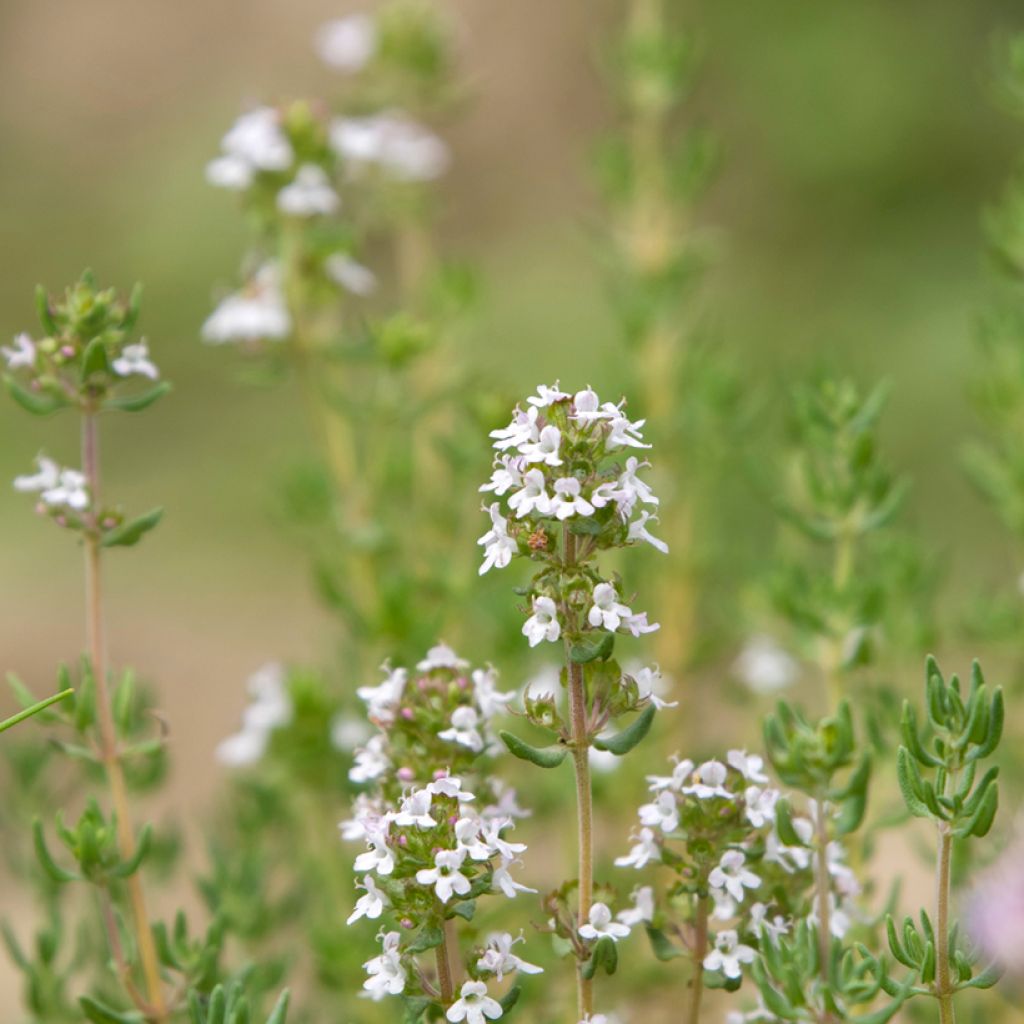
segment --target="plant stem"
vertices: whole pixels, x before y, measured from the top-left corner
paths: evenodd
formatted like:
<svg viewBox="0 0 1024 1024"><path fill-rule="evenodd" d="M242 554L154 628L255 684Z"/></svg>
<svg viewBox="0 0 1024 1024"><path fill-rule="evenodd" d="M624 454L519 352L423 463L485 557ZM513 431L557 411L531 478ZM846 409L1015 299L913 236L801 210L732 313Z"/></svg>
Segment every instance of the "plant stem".
<svg viewBox="0 0 1024 1024"><path fill-rule="evenodd" d="M572 729L572 749L576 788L578 831L578 899L577 928L588 922L593 897L593 816L585 683L582 665L573 661L568 655L569 647L566 640L566 646L570 709ZM592 981L582 976L583 961L577 960L577 990L578 1018L582 1020L593 1013ZM576 539L566 525L563 531L565 566L571 566L576 564Z"/></svg>
<svg viewBox="0 0 1024 1024"><path fill-rule="evenodd" d="M831 892L828 859L828 848L829 842L826 819L827 804L822 797L817 801L816 816L816 896L818 915L818 942L820 963L819 968L822 979L826 986L829 984L829 968L831 941L830 908L830 896Z"/></svg>
<svg viewBox="0 0 1024 1024"><path fill-rule="evenodd" d="M698 1024L703 993L703 965L708 949L709 900L707 895L700 895L697 900L694 942L691 952L694 974L691 980L686 1024Z"/></svg>
<svg viewBox="0 0 1024 1024"><path fill-rule="evenodd" d="M949 915L952 836L946 822L940 822L938 826L939 838L936 879L936 993L939 1004L940 1024L954 1024L953 990L950 979L949 944Z"/></svg>
<svg viewBox="0 0 1024 1024"><path fill-rule="evenodd" d="M118 843L122 859L129 860L135 855L135 840L107 677L105 637L102 596L101 549L98 531L94 529L85 534L86 621L89 652L95 685L101 756L107 775L117 827ZM136 939L152 1017L156 1022L165 1021L167 1015L156 949L148 917L140 876L137 871L126 880L135 926ZM82 461L94 514L100 507L100 471L98 414L87 410L82 417Z"/></svg>
<svg viewBox="0 0 1024 1024"><path fill-rule="evenodd" d="M435 953L442 1005L447 1009L455 1000L453 976L450 959L450 945L454 945L454 936L450 921L444 921L442 927L442 942L435 948Z"/></svg>

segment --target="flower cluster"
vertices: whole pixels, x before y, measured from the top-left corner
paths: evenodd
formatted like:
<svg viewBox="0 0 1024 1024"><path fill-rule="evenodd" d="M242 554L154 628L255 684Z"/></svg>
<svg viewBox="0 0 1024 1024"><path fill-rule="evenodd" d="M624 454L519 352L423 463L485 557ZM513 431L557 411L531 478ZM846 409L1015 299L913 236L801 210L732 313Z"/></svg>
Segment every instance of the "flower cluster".
<svg viewBox="0 0 1024 1024"><path fill-rule="evenodd" d="M525 846L507 835L520 811L513 792L480 779L491 791L482 803L464 782L474 770L474 761L492 746L488 722L512 697L497 690L494 669L470 670L469 664L440 643L411 672L386 666L382 683L358 690L379 733L358 751L350 776L356 782L371 782L372 788L357 799L353 818L341 824L342 837L366 843L354 864L362 893L347 921L378 920L387 913L397 927L380 932L382 953L366 963L365 991L374 999L409 993L413 985L428 999L439 1002L450 1021L499 1018L502 1005L488 994L487 978L501 982L507 974L540 970L512 953L515 940L507 933L494 934L467 960L460 996L444 992L444 978L430 979L415 956L441 947L444 960L458 952L445 925L457 918L472 922L478 899L492 893L514 898L521 892L535 892L511 877Z"/></svg>

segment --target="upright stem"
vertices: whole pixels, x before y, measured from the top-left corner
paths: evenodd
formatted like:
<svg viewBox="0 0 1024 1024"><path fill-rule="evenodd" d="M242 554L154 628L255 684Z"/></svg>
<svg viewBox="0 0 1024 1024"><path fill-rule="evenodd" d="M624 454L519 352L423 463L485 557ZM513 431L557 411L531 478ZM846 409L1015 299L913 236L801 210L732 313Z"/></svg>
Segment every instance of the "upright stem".
<svg viewBox="0 0 1024 1024"><path fill-rule="evenodd" d="M85 534L85 567L87 636L95 686L101 757L106 770L116 822L120 855L128 861L135 855L135 840L107 677L106 652L102 595L101 550L98 533L94 530ZM160 1022L168 1018L156 949L148 917L140 878L137 871L126 880L135 926L136 936L149 1004L147 1009L153 1020ZM93 509L98 510L100 503L100 471L98 414L89 410L82 417L82 452L83 472L87 479Z"/></svg>
<svg viewBox="0 0 1024 1024"><path fill-rule="evenodd" d="M444 921L442 929L443 938L441 944L436 947L435 954L442 1003L446 1010L455 1001L453 974L450 959L450 946L454 946L454 936L450 921Z"/></svg>
<svg viewBox="0 0 1024 1024"><path fill-rule="evenodd" d="M826 801L822 798L817 801L816 828L816 898L818 914L818 932L820 972L823 981L827 986L829 982L830 950L831 944L830 903L831 887L828 860L828 848L829 842L826 819Z"/></svg>
<svg viewBox="0 0 1024 1024"><path fill-rule="evenodd" d="M582 665L573 661L568 655L567 643L567 662L572 733L572 748L575 777L578 825L578 903L577 926L581 926L588 921L593 898L593 815L589 757L589 740L587 724L586 692ZM582 961L577 961L577 976L578 1018L582 1020L593 1013L592 981L582 976ZM565 563L567 567L576 563L576 538L566 526L563 532Z"/></svg>
<svg viewBox="0 0 1024 1024"><path fill-rule="evenodd" d="M690 987L686 1024L698 1024L703 991L703 964L708 952L709 924L709 899L707 895L701 895L697 899L694 944L691 952L694 972Z"/></svg>
<svg viewBox="0 0 1024 1024"><path fill-rule="evenodd" d="M953 1003L953 990L950 977L949 946L949 915L952 836L946 822L940 822L938 826L939 832L939 846L936 876L936 994L939 1002L940 1024L955 1024L955 1015Z"/></svg>

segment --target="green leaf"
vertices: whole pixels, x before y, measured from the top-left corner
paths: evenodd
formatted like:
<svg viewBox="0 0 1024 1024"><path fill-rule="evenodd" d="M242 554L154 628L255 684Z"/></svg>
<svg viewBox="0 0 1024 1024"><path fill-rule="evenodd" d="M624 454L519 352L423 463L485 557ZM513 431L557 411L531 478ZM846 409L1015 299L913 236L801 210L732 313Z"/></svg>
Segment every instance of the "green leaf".
<svg viewBox="0 0 1024 1024"><path fill-rule="evenodd" d="M267 1020L267 1024L285 1024L286 1017L290 998L290 992L286 989L281 994L270 1015Z"/></svg>
<svg viewBox="0 0 1024 1024"><path fill-rule="evenodd" d="M521 986L515 983L505 994L499 1001L502 1011L503 1018L507 1014L518 1001L521 994Z"/></svg>
<svg viewBox="0 0 1024 1024"><path fill-rule="evenodd" d="M422 996L403 996L403 1002L405 1006L405 1013L403 1019L403 1024L418 1024L429 1007L436 1005L435 1000Z"/></svg>
<svg viewBox="0 0 1024 1024"><path fill-rule="evenodd" d="M519 758L530 762L542 768L554 768L559 766L564 760L568 753L568 749L564 746L555 746L544 748L536 748L509 732L502 730L498 734L511 753Z"/></svg>
<svg viewBox="0 0 1024 1024"><path fill-rule="evenodd" d="M70 688L36 703L16 714L0 722L0 733L39 713L54 704L70 696L74 691Z"/></svg>
<svg viewBox="0 0 1024 1024"><path fill-rule="evenodd" d="M472 921L476 910L476 899L471 899L458 902L452 909L450 916L458 916L463 918L468 921Z"/></svg>
<svg viewBox="0 0 1024 1024"><path fill-rule="evenodd" d="M615 635L609 632L602 632L595 638L584 638L571 645L569 653L570 660L578 664L585 664L598 659L605 660L611 655L614 647Z"/></svg>
<svg viewBox="0 0 1024 1024"><path fill-rule="evenodd" d="M35 293L35 297L37 312L41 323L48 334L52 335L57 333L58 328L51 312L47 293L43 285L39 284L36 288Z"/></svg>
<svg viewBox="0 0 1024 1024"><path fill-rule="evenodd" d="M47 846L41 820L37 817L33 822L33 838L36 855L39 862L44 871L56 882L63 883L81 880L81 876L75 873L67 871L59 866L53 859Z"/></svg>
<svg viewBox="0 0 1024 1024"><path fill-rule="evenodd" d="M803 848L809 848L808 846L796 831L793 824L791 807L787 798L780 798L776 805L776 825L779 837L785 846Z"/></svg>
<svg viewBox="0 0 1024 1024"><path fill-rule="evenodd" d="M84 996L79 999L79 1005L85 1016L93 1024L144 1024L145 1018L136 1010L122 1011L115 1010L104 1004L88 996Z"/></svg>
<svg viewBox="0 0 1024 1024"><path fill-rule="evenodd" d="M163 514L163 508L156 508L103 534L100 542L102 547L129 546L134 546L144 535L155 527L161 519Z"/></svg>
<svg viewBox="0 0 1024 1024"><path fill-rule="evenodd" d="M645 928L654 955L660 961L667 961L684 956L684 951L672 943L662 930L655 928L648 924Z"/></svg>
<svg viewBox="0 0 1024 1024"><path fill-rule="evenodd" d="M45 416L54 413L68 404L63 398L50 392L35 392L25 388L10 376L4 376L4 383L10 395L24 409L35 416Z"/></svg>
<svg viewBox="0 0 1024 1024"><path fill-rule="evenodd" d="M980 838L985 836L991 828L998 808L998 784L992 783L988 787L980 802L977 810L966 825L962 835L972 835ZM956 830L956 834L961 834L960 830Z"/></svg>
<svg viewBox="0 0 1024 1024"><path fill-rule="evenodd" d="M126 878L135 873L148 853L151 845L152 835L152 825L146 824L141 831L136 848L131 858L118 864L109 872L111 876L118 878Z"/></svg>
<svg viewBox="0 0 1024 1024"><path fill-rule="evenodd" d="M411 954L421 953L439 946L444 942L444 935L441 928L430 925L423 927L407 948L407 952Z"/></svg>
<svg viewBox="0 0 1024 1024"><path fill-rule="evenodd" d="M95 375L109 375L110 369L106 346L104 338L100 336L92 339L85 350L82 362L81 379L83 383Z"/></svg>
<svg viewBox="0 0 1024 1024"><path fill-rule="evenodd" d="M985 989L990 988L998 982L1004 973L1003 968L996 964L991 964L980 973L968 982L961 985L961 988L970 988Z"/></svg>
<svg viewBox="0 0 1024 1024"><path fill-rule="evenodd" d="M151 388L138 394L123 396L115 396L107 399L103 407L110 410L128 412L138 412L147 408L159 399L173 390L170 382L162 381Z"/></svg>
<svg viewBox="0 0 1024 1024"><path fill-rule="evenodd" d="M656 713L656 708L654 704L649 704L631 725L613 736L605 738L596 737L593 741L593 745L600 750L612 753L617 756L622 756L627 753L640 743L649 732Z"/></svg>
<svg viewBox="0 0 1024 1024"><path fill-rule="evenodd" d="M897 755L897 779L902 796L909 810L914 816L925 818L931 816L920 792L921 780L913 769L910 754L906 747L900 746Z"/></svg>

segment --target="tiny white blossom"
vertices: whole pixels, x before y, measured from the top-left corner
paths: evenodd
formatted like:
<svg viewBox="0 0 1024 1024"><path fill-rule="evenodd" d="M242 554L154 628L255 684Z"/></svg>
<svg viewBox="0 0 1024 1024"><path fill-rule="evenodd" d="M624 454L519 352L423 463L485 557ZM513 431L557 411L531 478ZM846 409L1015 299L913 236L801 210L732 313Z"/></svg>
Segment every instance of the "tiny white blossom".
<svg viewBox="0 0 1024 1024"><path fill-rule="evenodd" d="M217 186L238 189L247 189L256 171L285 171L291 166L294 156L291 145L283 131L279 112L269 107L259 107L240 116L221 141L222 156L207 165L207 181Z"/></svg>
<svg viewBox="0 0 1024 1024"><path fill-rule="evenodd" d="M679 811L674 793L667 789L660 792L654 802L641 806L639 810L639 817L642 824L647 826L660 828L666 833L673 833L679 826Z"/></svg>
<svg viewBox="0 0 1024 1024"><path fill-rule="evenodd" d="M441 176L447 169L450 162L448 149L444 142L424 127L397 112L385 112L361 117L344 117L335 119L330 128L329 136L331 145L343 160L356 169L374 165L397 180L413 182L433 180Z"/></svg>
<svg viewBox="0 0 1024 1024"><path fill-rule="evenodd" d="M389 875L394 871L395 861L393 853L387 844L387 836L382 832L378 832L368 837L370 848L357 856L354 862L354 869L359 872L375 871L381 875Z"/></svg>
<svg viewBox="0 0 1024 1024"><path fill-rule="evenodd" d="M671 776L658 776L650 775L645 777L652 791L658 791L666 789L670 789L678 793L684 791L684 787L691 781L695 766L693 760L684 759L676 762Z"/></svg>
<svg viewBox="0 0 1024 1024"><path fill-rule="evenodd" d="M436 855L434 868L418 870L416 874L416 881L422 885L434 888L437 898L446 903L454 895L465 895L470 891L471 882L460 870L466 858L465 849L439 850Z"/></svg>
<svg viewBox="0 0 1024 1024"><path fill-rule="evenodd" d="M764 772L764 759L760 755L750 754L742 750L735 749L728 751L726 760L729 765L741 773L749 782L762 784L768 782L769 778Z"/></svg>
<svg viewBox="0 0 1024 1024"><path fill-rule="evenodd" d="M462 670L469 667L469 662L458 656L454 649L445 643L441 642L429 649L425 657L417 663L416 669L421 672L428 672L440 668L456 670Z"/></svg>
<svg viewBox="0 0 1024 1024"><path fill-rule="evenodd" d="M405 990L406 974L401 962L399 947L400 935L396 930L381 935L383 949L381 954L363 964L369 976L363 983L363 989L369 993L369 997L375 1001L382 999L385 995L399 995Z"/></svg>
<svg viewBox="0 0 1024 1024"><path fill-rule="evenodd" d="M277 196L277 206L280 211L289 215L299 217L309 217L319 215L329 215L338 209L340 201L325 170L317 164L303 164L298 168L294 180L280 190Z"/></svg>
<svg viewBox="0 0 1024 1024"><path fill-rule="evenodd" d="M726 766L714 759L701 764L694 773L692 785L684 788L682 792L694 795L701 799L708 799L718 797L731 799L734 795L726 789L724 784L728 777Z"/></svg>
<svg viewBox="0 0 1024 1024"><path fill-rule="evenodd" d="M368 782L381 776L391 768L391 763L386 752L386 745L383 737L378 735L372 737L365 746L356 751L354 763L348 774L350 781L360 784Z"/></svg>
<svg viewBox="0 0 1024 1024"><path fill-rule="evenodd" d="M799 676L799 666L795 659L770 637L758 635L749 640L733 664L733 670L740 681L755 693L764 694L776 692L793 684Z"/></svg>
<svg viewBox="0 0 1024 1024"><path fill-rule="evenodd" d="M346 752L352 751L368 739L369 727L363 719L343 713L339 713L332 718L330 726L330 737L332 746L339 751Z"/></svg>
<svg viewBox="0 0 1024 1024"><path fill-rule="evenodd" d="M0 347L0 352L6 363L8 369L13 370L23 367L27 368L33 366L36 360L36 346L31 337L26 333L22 332L15 336L13 340L13 347Z"/></svg>
<svg viewBox="0 0 1024 1024"><path fill-rule="evenodd" d="M617 503L618 509L623 518L629 518L637 502L658 505L659 499L653 492L649 485L637 476L638 470L651 466L647 461L641 462L634 456L627 457L626 468L620 475L615 485L613 495Z"/></svg>
<svg viewBox="0 0 1024 1024"><path fill-rule="evenodd" d="M573 398L574 414L575 418L585 421L599 419L606 419L618 414L618 407L606 402L602 407L598 395L589 387L576 393Z"/></svg>
<svg viewBox="0 0 1024 1024"><path fill-rule="evenodd" d="M502 1015L501 1004L488 995L486 983L478 981L468 980L462 984L459 997L446 1011L446 1019L454 1024L464 1021L468 1024L485 1024L485 1020L498 1020Z"/></svg>
<svg viewBox="0 0 1024 1024"><path fill-rule="evenodd" d="M474 794L462 789L462 779L444 773L436 778L426 787L426 791L435 796L442 796L456 800L460 803L472 802L475 798Z"/></svg>
<svg viewBox="0 0 1024 1024"><path fill-rule="evenodd" d="M769 916L769 908L761 902L756 902L750 908L749 912L751 929L758 938L766 936L775 942L780 937L788 933L789 926L786 920L780 915Z"/></svg>
<svg viewBox="0 0 1024 1024"><path fill-rule="evenodd" d="M594 506L582 496L580 481L574 477L565 477L554 481L551 507L559 520L565 520L576 514L588 516L594 512Z"/></svg>
<svg viewBox="0 0 1024 1024"><path fill-rule="evenodd" d="M651 886L640 886L633 892L633 907L620 912L617 916L617 920L628 927L632 928L644 923L650 923L653 919L655 910L654 891Z"/></svg>
<svg viewBox="0 0 1024 1024"><path fill-rule="evenodd" d="M704 968L711 971L722 971L727 978L734 979L742 975L742 964L752 963L757 955L753 948L740 943L736 931L723 931L716 936L715 947L706 956L703 963Z"/></svg>
<svg viewBox="0 0 1024 1024"><path fill-rule="evenodd" d="M632 615L631 609L619 602L617 592L614 586L606 582L595 585L593 592L593 603L588 612L588 621L591 626L598 627L614 632L619 628L624 619Z"/></svg>
<svg viewBox="0 0 1024 1024"><path fill-rule="evenodd" d="M504 455L498 457L490 481L479 488L481 492L491 491L498 496L502 496L511 489L521 487L524 479L521 467L522 459L518 456L510 456Z"/></svg>
<svg viewBox="0 0 1024 1024"><path fill-rule="evenodd" d="M376 885L372 876L367 873L358 887L365 890L364 895L359 898L353 911L347 919L346 923L350 925L363 917L374 920L381 916L387 897Z"/></svg>
<svg viewBox="0 0 1024 1024"><path fill-rule="evenodd" d="M665 555L670 551L667 543L655 537L647 530L646 525L648 521L657 521L657 517L645 511L641 511L639 518L630 523L627 536L627 541L636 541L648 543Z"/></svg>
<svg viewBox="0 0 1024 1024"><path fill-rule="evenodd" d="M512 952L512 948L516 942L524 941L522 936L515 938L509 933L502 932L489 935L482 955L477 961L477 969L483 972L494 974L499 982L503 980L504 975L520 971L526 974L537 974L543 972L543 968L525 961Z"/></svg>
<svg viewBox="0 0 1024 1024"><path fill-rule="evenodd" d="M757 786L751 786L746 789L744 795L746 818L754 828L761 828L775 820L775 808L780 795L779 791L771 788L763 789Z"/></svg>
<svg viewBox="0 0 1024 1024"><path fill-rule="evenodd" d="M384 724L393 722L395 706L400 702L408 677L407 669L400 667L392 670L389 663L385 662L380 669L385 672L386 678L376 686L364 686L356 689L357 696L367 704L367 711L371 720Z"/></svg>
<svg viewBox="0 0 1024 1024"><path fill-rule="evenodd" d="M648 700L659 710L678 707L679 701L665 701L661 695L667 691L667 685L658 666L654 665L649 667L641 667L637 669L631 669L629 673L637 683L640 698Z"/></svg>
<svg viewBox="0 0 1024 1024"><path fill-rule="evenodd" d="M518 892L533 893L538 891L513 880L509 872L509 868L514 862L508 859L502 858L501 862L492 875L492 889L500 890L507 898L515 898Z"/></svg>
<svg viewBox="0 0 1024 1024"><path fill-rule="evenodd" d="M377 47L377 30L373 17L364 13L357 13L325 23L317 30L314 37L314 49L322 61L331 68L344 73L353 74L362 70L374 57Z"/></svg>
<svg viewBox="0 0 1024 1024"><path fill-rule="evenodd" d="M13 482L14 489L20 492L38 492L50 490L58 486L61 471L58 463L41 454L36 457L37 472L34 474L17 476Z"/></svg>
<svg viewBox="0 0 1024 1024"><path fill-rule="evenodd" d="M741 850L726 850L719 863L709 874L708 881L712 887L725 889L731 897L740 904L744 898L744 890L761 887L761 879L746 867L746 856Z"/></svg>
<svg viewBox="0 0 1024 1024"><path fill-rule="evenodd" d="M213 344L266 340L282 340L291 333L292 323L280 282L280 271L275 263L267 263L261 267L243 289L224 298L203 324L201 332L204 341Z"/></svg>
<svg viewBox="0 0 1024 1024"><path fill-rule="evenodd" d="M635 637L648 633L654 632L660 629L660 623L648 623L648 612L640 612L631 614L623 618L623 624L628 631Z"/></svg>
<svg viewBox="0 0 1024 1024"><path fill-rule="evenodd" d="M556 467L564 464L559 454L561 439L561 433L557 427L549 424L541 429L537 440L523 445L520 450L527 462L540 462L552 467Z"/></svg>
<svg viewBox="0 0 1024 1024"><path fill-rule="evenodd" d="M636 841L627 855L615 859L615 865L619 867L633 867L637 869L643 868L647 863L661 860L661 849L657 842L653 829L649 827L642 827L634 837Z"/></svg>
<svg viewBox="0 0 1024 1024"><path fill-rule="evenodd" d="M497 689L498 672L491 666L486 669L477 669L472 672L472 679L474 690L474 698L484 719L488 719L504 711L507 704L515 698L515 692L502 692Z"/></svg>
<svg viewBox="0 0 1024 1024"><path fill-rule="evenodd" d="M399 811L394 818L395 824L403 827L416 826L420 828L435 828L437 823L430 813L432 802L432 794L429 788L412 791L402 800Z"/></svg>
<svg viewBox="0 0 1024 1024"><path fill-rule="evenodd" d="M509 426L491 431L489 436L495 439L493 447L499 451L514 447L518 449L523 446L537 441L540 435L540 429L537 424L539 412L537 407L531 406L526 411L517 407Z"/></svg>
<svg viewBox="0 0 1024 1024"><path fill-rule="evenodd" d="M533 599L533 613L522 626L522 634L528 638L530 648L534 647L543 641L553 642L558 640L561 629L557 614L557 609L554 601L550 597L540 596Z"/></svg>
<svg viewBox="0 0 1024 1024"><path fill-rule="evenodd" d="M485 509L491 517L492 528L478 539L477 544L484 546L485 558L478 571L479 575L484 575L491 567L504 568L509 564L517 549L516 541L507 532L508 522L500 513L498 503L495 502Z"/></svg>
<svg viewBox="0 0 1024 1024"><path fill-rule="evenodd" d="M629 935L631 929L623 923L615 921L608 906L601 902L596 902L591 906L587 922L579 928L579 935L586 940L593 942L605 937L611 938L615 942Z"/></svg>
<svg viewBox="0 0 1024 1024"><path fill-rule="evenodd" d="M645 425L645 419L632 422L620 414L610 419L610 432L606 440L606 445L610 450L617 447L628 446L639 448L648 448L652 446L642 442L641 428Z"/></svg>
<svg viewBox="0 0 1024 1024"><path fill-rule="evenodd" d="M571 396L566 392L561 391L558 381L551 387L544 385L538 386L538 394L527 399L528 403L539 408L544 408L556 403L570 398Z"/></svg>
<svg viewBox="0 0 1024 1024"><path fill-rule="evenodd" d="M243 712L241 730L218 744L216 755L221 762L234 766L245 766L261 759L269 742L270 734L276 729L286 725L291 721L293 713L292 703L286 687L286 675L283 667L277 662L264 665L250 676L246 683L250 701Z"/></svg>
<svg viewBox="0 0 1024 1024"><path fill-rule="evenodd" d="M483 749L484 741L477 727L480 723L478 712L473 707L466 705L461 705L454 710L451 717L451 727L438 733L438 738L467 747L475 752L479 752Z"/></svg>
<svg viewBox="0 0 1024 1024"><path fill-rule="evenodd" d="M551 500L546 490L546 482L543 472L538 469L531 469L523 476L521 489L512 494L508 499L509 508L516 512L518 518L522 518L534 511L545 516L551 513Z"/></svg>
<svg viewBox="0 0 1024 1024"><path fill-rule="evenodd" d="M377 287L377 279L373 271L358 262L346 253L334 253L326 260L324 265L327 275L336 283L349 292L360 297L365 297L373 293Z"/></svg>
<svg viewBox="0 0 1024 1024"><path fill-rule="evenodd" d="M126 345L119 356L113 360L112 365L114 372L123 377L135 375L142 375L154 380L159 379L159 370L149 357L148 343L141 339L138 343Z"/></svg>

